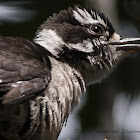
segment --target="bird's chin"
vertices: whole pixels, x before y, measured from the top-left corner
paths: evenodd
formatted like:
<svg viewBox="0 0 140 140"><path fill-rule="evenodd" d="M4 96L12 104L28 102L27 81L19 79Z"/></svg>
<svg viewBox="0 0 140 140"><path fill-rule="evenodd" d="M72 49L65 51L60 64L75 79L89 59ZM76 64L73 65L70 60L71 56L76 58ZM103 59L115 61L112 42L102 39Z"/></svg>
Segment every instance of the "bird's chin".
<svg viewBox="0 0 140 140"><path fill-rule="evenodd" d="M106 64L106 66L100 63L98 63L96 59L94 58L96 57L88 56L88 61L81 62L83 63L81 65L85 68L81 70L83 71L81 72L85 80L87 86L91 84L99 83L103 80L102 79L106 78L109 73L109 70L110 72L112 68L111 65L107 66Z"/></svg>
<svg viewBox="0 0 140 140"><path fill-rule="evenodd" d="M95 65L94 67L91 68L93 68L92 71L89 71L88 75L85 76L87 76L85 81L87 81L86 84L87 86L92 84L101 83L101 81L107 77L113 69L112 66L109 71L106 69L102 69L98 67L98 69Z"/></svg>

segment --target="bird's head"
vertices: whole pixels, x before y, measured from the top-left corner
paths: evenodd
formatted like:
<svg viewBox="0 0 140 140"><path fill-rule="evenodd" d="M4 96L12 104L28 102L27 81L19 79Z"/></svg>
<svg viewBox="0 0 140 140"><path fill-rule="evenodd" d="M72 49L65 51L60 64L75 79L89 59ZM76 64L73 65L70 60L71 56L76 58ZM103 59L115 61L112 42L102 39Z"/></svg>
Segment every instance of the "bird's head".
<svg viewBox="0 0 140 140"><path fill-rule="evenodd" d="M95 82L103 78L106 73L110 72L117 62L118 62L127 55L140 50L140 38L124 38L117 34L109 20L105 16L105 15L96 11L92 10L88 10L79 6L75 6L74 8L70 8L67 10L63 10L49 18L44 22L38 30L34 39L34 41L42 46L48 50L55 58L68 63L74 67L77 67L81 72L85 78L85 80L89 85L91 82Z"/></svg>

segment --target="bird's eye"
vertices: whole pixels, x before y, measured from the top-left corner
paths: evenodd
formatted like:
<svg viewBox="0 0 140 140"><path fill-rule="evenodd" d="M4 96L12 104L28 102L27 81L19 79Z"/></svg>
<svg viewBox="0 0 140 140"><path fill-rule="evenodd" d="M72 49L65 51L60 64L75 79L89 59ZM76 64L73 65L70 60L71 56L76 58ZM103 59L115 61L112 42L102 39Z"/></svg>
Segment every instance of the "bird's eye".
<svg viewBox="0 0 140 140"><path fill-rule="evenodd" d="M91 34L98 35L103 35L105 32L105 30L103 26L101 25L94 25L90 26L89 30Z"/></svg>

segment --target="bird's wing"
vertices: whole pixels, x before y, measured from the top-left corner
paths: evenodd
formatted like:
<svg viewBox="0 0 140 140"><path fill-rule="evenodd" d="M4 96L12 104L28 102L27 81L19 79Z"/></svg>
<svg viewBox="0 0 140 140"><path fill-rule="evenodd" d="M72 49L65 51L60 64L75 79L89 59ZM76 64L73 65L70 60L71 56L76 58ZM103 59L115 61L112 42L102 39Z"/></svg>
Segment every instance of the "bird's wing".
<svg viewBox="0 0 140 140"><path fill-rule="evenodd" d="M46 50L40 46L30 41L20 38L4 37L0 37L0 96L2 100L2 103L6 104L10 104L21 103L28 100L33 97L38 95L40 93L45 89L47 88L49 81L50 83L51 76L50 72L51 68L49 58L48 58Z"/></svg>

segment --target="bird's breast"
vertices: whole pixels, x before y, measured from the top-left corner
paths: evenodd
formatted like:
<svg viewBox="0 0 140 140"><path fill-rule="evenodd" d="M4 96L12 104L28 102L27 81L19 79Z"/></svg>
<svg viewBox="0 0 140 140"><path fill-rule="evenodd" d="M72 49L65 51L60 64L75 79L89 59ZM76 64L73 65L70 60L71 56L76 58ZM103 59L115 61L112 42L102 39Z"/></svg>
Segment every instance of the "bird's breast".
<svg viewBox="0 0 140 140"><path fill-rule="evenodd" d="M80 98L86 91L85 83L80 73L74 69L69 66L68 64L60 62L55 59L51 57L50 57L52 68L51 72L52 78L50 84L49 84L47 89L43 92L44 95L39 96L33 100L31 101L31 105L32 117L31 117L33 122L36 122L37 119L40 123L39 124L35 124L31 125L37 126L42 130L41 134L45 136L44 137L52 140L57 138L60 132L64 122L67 118L69 114L71 109L80 101ZM38 108L35 107L38 106Z"/></svg>

